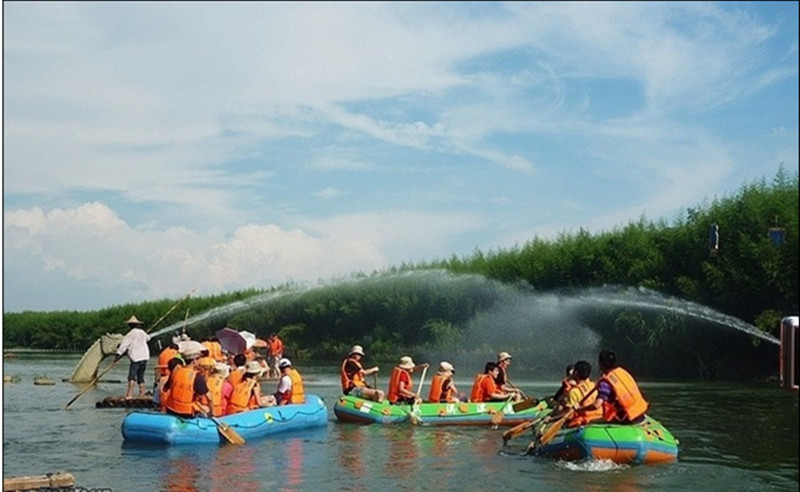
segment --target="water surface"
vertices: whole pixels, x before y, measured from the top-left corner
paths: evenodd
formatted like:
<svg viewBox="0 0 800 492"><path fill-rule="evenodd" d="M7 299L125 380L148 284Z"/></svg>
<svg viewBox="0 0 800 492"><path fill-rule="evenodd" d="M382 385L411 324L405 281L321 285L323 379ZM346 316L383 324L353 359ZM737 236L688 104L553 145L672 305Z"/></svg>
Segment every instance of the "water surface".
<svg viewBox="0 0 800 492"><path fill-rule="evenodd" d="M538 490L571 491L732 490L739 491L798 490L798 394L781 390L773 383L642 383L642 389L651 403L651 415L665 424L680 441L679 460L675 464L630 467L601 462L574 464L521 456L528 442L520 437L503 446L501 429L362 425L339 423L331 410L339 394L338 367L297 365L308 380L306 392L321 395L329 408L329 423L327 427L248 442L245 446L148 447L123 443L120 428L126 409L96 409L93 404L106 396L124 394L124 384L104 383L82 396L66 411L63 406L83 388L60 380L70 376L79 356L26 356L3 360L4 375L19 375L22 382L3 385L3 476L36 475L61 470L74 474L77 486L122 491L210 491L321 490ZM554 393L558 381L514 380L527 393L539 396ZM118 364L106 378L125 380L127 364ZM34 386L33 377L43 374L57 381L55 386ZM470 380L457 380L459 388L469 388Z"/></svg>

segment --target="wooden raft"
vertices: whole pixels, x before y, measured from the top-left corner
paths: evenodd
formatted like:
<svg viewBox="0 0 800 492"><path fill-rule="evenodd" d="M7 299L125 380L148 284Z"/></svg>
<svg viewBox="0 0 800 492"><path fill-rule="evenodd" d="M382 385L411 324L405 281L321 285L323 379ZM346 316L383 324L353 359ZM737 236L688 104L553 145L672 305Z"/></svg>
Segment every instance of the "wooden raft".
<svg viewBox="0 0 800 492"><path fill-rule="evenodd" d="M135 397L127 401L124 396L109 396L100 401L96 402L95 407L98 408L156 408L157 406L153 400L152 396Z"/></svg>
<svg viewBox="0 0 800 492"><path fill-rule="evenodd" d="M74 489L74 475L59 470L58 472L37 476L32 476L12 477L4 478L3 489L4 492L14 491L45 490L58 491L56 490L70 491Z"/></svg>

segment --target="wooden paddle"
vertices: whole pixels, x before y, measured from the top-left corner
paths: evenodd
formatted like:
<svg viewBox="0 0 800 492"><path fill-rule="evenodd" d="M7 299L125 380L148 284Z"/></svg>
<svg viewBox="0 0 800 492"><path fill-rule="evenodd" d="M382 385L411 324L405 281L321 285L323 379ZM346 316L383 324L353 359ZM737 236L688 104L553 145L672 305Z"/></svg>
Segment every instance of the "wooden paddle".
<svg viewBox="0 0 800 492"><path fill-rule="evenodd" d="M503 408L514 398L514 394L512 392L507 398L504 402L504 404L499 411L495 412L491 417L491 422L494 426L498 426L502 422L504 415Z"/></svg>
<svg viewBox="0 0 800 492"><path fill-rule="evenodd" d="M423 423L421 419L417 414L419 410L419 405L417 402L420 397L422 388L428 367L424 367L420 378L420 382L416 393L416 397L410 413L409 411L409 417L413 425L422 425Z"/></svg>
<svg viewBox="0 0 800 492"><path fill-rule="evenodd" d="M209 419L213 421L216 425L219 432L226 440L232 444L237 445L245 444L245 439L232 428L228 425L223 422L212 416L208 416Z"/></svg>
<svg viewBox="0 0 800 492"><path fill-rule="evenodd" d="M533 397L528 397L523 400L519 402L513 404L512 407L515 413L532 408L538 404L539 400Z"/></svg>
<svg viewBox="0 0 800 492"><path fill-rule="evenodd" d="M575 411L574 409L571 409L558 420L551 424L549 428L543 431L541 436L538 440L538 445L537 447L546 445L551 441L566 422L568 420L574 415Z"/></svg>
<svg viewBox="0 0 800 492"><path fill-rule="evenodd" d="M508 430L504 431L502 435L504 444L508 442L509 440L517 437L523 433L528 429L534 426L546 418L549 414L549 411L548 414L529 421L524 422L515 426Z"/></svg>
<svg viewBox="0 0 800 492"><path fill-rule="evenodd" d="M64 408L65 410L80 397L84 394L98 382L100 378L107 374L121 359L115 359L109 366L100 373L79 393L75 396L66 404Z"/></svg>

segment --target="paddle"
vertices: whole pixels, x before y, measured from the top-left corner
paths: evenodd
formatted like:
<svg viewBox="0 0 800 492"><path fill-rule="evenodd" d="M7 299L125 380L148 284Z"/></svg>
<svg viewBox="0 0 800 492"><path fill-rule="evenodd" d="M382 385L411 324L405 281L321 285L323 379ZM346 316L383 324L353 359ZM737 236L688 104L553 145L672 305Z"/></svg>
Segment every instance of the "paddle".
<svg viewBox="0 0 800 492"><path fill-rule="evenodd" d="M570 410L556 421L546 430L542 432L541 436L538 440L538 445L534 446L536 447L544 446L549 443L568 420L572 417L575 412L574 408Z"/></svg>
<svg viewBox="0 0 800 492"><path fill-rule="evenodd" d="M416 397L410 413L409 411L409 417L413 425L422 425L423 423L421 419L418 414L419 409L419 405L418 403L426 374L428 368L429 367L425 366L421 375L418 389L416 393Z"/></svg>
<svg viewBox="0 0 800 492"><path fill-rule="evenodd" d="M528 397L523 400L512 405L514 412L518 412L532 408L538 404L539 400L534 397Z"/></svg>
<svg viewBox="0 0 800 492"><path fill-rule="evenodd" d="M215 417L208 415L210 416L206 416L215 423L219 432L226 440L232 444L238 445L245 444L245 439L235 431L235 430L225 423L219 420Z"/></svg>
<svg viewBox="0 0 800 492"><path fill-rule="evenodd" d="M509 440L517 437L523 433L528 429L534 426L546 418L550 413L529 421L524 422L515 426L508 430L504 431L502 435L504 444L508 442Z"/></svg>
<svg viewBox="0 0 800 492"><path fill-rule="evenodd" d="M109 366L100 373L79 393L75 396L66 404L64 408L65 410L80 397L84 394L98 382L100 378L107 374L121 359L115 359Z"/></svg>
<svg viewBox="0 0 800 492"><path fill-rule="evenodd" d="M504 416L503 408L515 397L513 393L508 396L500 410L491 415L491 423L496 426L500 424L503 420Z"/></svg>
<svg viewBox="0 0 800 492"><path fill-rule="evenodd" d="M101 377L111 370L121 359L117 358L104 370L87 385L87 387L69 401L64 408L65 410L99 381ZM145 332L148 333L153 329L171 313L175 309L194 292L198 288L195 288L191 291L174 305Z"/></svg>

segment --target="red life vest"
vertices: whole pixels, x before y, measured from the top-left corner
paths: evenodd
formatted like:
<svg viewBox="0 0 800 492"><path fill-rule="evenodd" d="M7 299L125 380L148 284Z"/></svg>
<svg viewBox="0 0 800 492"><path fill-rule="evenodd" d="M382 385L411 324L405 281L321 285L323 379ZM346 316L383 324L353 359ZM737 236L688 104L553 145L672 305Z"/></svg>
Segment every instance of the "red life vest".
<svg viewBox="0 0 800 492"><path fill-rule="evenodd" d="M343 394L347 394L354 387L362 387L366 386L363 376L363 367L361 363L350 357L347 357L343 362L341 368L340 376ZM354 374L352 380L348 375L345 369L348 364L348 362L357 365L359 370Z"/></svg>
<svg viewBox="0 0 800 492"><path fill-rule="evenodd" d="M445 392L443 389L445 383L451 378L447 378L437 373L434 375L432 379L428 397L428 402L436 403L445 402L449 402L453 400L455 395L452 385L449 386Z"/></svg>
<svg viewBox="0 0 800 492"><path fill-rule="evenodd" d="M387 398L390 403L396 403L401 396L400 393L400 385L401 379L407 383L405 389L412 392L413 384L409 372L406 370L396 366L394 367L390 376L389 384L387 394Z"/></svg>

